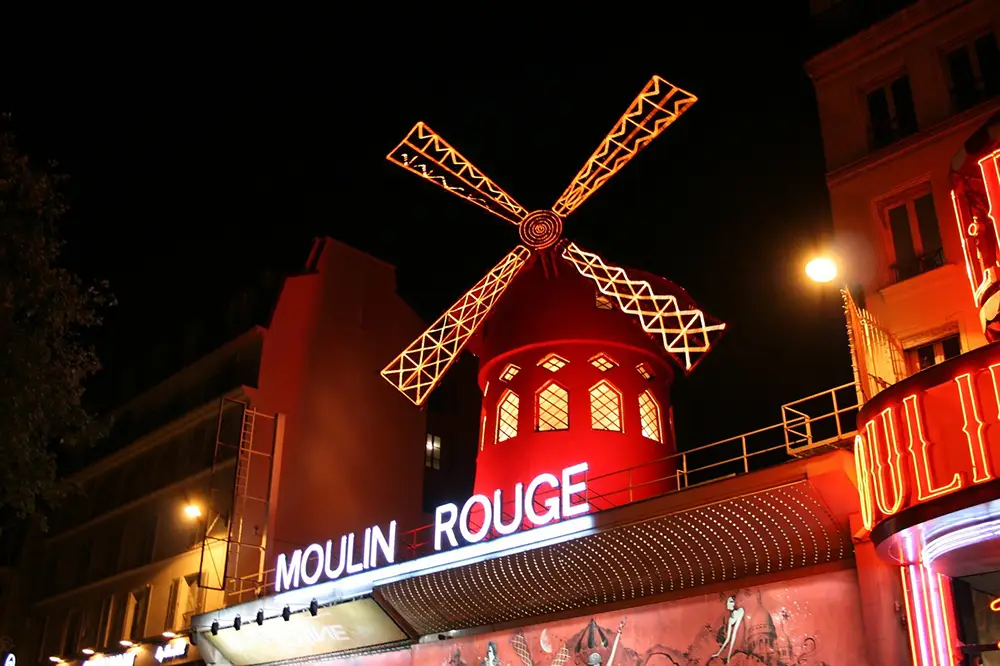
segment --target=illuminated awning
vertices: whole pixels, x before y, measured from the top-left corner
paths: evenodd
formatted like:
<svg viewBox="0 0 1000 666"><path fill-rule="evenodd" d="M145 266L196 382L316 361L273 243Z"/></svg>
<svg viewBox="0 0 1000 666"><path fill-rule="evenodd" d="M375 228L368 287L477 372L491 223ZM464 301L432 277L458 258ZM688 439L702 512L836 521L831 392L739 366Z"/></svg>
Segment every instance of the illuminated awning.
<svg viewBox="0 0 1000 666"><path fill-rule="evenodd" d="M306 613L292 614L287 622L275 618L259 626L249 620L238 630L232 627L220 629L215 636L210 632L201 634L234 666L244 666L327 655L408 640L406 635L371 598L364 598L318 609L316 616Z"/></svg>
<svg viewBox="0 0 1000 666"><path fill-rule="evenodd" d="M853 555L853 545L845 522L835 518L815 487L806 480L589 534L580 538L397 581L375 588L376 598L389 607L419 635L491 625L679 591L704 585L838 561Z"/></svg>
<svg viewBox="0 0 1000 666"><path fill-rule="evenodd" d="M848 516L858 510L853 458L847 451L837 451L718 482L529 530L491 541L445 551L307 587L302 587L193 618L192 628L216 644L224 655L241 648L235 643L251 631L274 631L265 659L259 649L255 663L232 657L234 666L370 649L406 639L510 622L536 621L553 614L672 594L684 594L701 586L839 562L854 556ZM305 647L279 635L297 621L316 621L360 603L384 630L356 640ZM321 607L316 619L303 612L313 600ZM266 620L261 628L249 621L261 609ZM244 619L239 637L231 625L238 614ZM289 606L293 623L281 621L281 610ZM218 636L208 635L211 623L219 622Z"/></svg>

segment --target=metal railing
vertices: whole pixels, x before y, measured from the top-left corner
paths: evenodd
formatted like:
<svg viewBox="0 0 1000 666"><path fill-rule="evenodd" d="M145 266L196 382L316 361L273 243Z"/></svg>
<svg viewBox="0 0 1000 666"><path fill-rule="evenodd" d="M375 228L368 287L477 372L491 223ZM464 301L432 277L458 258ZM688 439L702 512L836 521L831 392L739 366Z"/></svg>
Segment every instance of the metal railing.
<svg viewBox="0 0 1000 666"><path fill-rule="evenodd" d="M607 510L638 500L658 497L775 466L795 458L851 446L856 430L854 423L859 407L857 385L852 382L782 405L782 422L733 437L672 454L649 462L598 475L586 475L587 489L575 501L585 501L593 512ZM398 560L410 560L433 553L433 525L427 524L400 534ZM274 573L272 569L242 580L234 578L230 597L252 589L259 597L273 592ZM536 494L533 502L540 513L545 510L545 500L560 493L556 490ZM514 498L502 505L502 516L506 524L513 520ZM484 540L489 540L500 536L491 529ZM469 527L475 532L481 525L472 521ZM522 529L531 529L526 522Z"/></svg>

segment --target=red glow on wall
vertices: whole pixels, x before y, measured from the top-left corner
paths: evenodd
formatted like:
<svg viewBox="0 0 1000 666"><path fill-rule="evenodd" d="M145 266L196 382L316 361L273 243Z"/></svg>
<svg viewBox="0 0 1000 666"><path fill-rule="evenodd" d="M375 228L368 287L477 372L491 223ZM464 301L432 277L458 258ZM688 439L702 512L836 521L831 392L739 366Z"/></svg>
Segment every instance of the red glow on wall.
<svg viewBox="0 0 1000 666"><path fill-rule="evenodd" d="M859 414L855 452L862 517L868 530L881 521L908 508L994 479L1000 458L1000 345L992 344L925 371L887 389L866 404Z"/></svg>
<svg viewBox="0 0 1000 666"><path fill-rule="evenodd" d="M523 271L473 344L480 357L479 381L483 396L484 419L474 492L488 494L583 461L589 464L588 483L593 508L606 509L677 488L674 460L662 460L677 451L668 419L674 370L659 345L620 309L601 307L593 284L559 258L546 267L540 258Z"/></svg>

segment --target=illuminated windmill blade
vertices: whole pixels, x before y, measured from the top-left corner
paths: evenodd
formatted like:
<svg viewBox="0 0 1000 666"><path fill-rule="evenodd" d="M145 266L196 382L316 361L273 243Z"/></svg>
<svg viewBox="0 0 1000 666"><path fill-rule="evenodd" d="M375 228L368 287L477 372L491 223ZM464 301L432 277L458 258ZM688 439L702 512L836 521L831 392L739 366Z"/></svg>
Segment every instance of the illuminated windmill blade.
<svg viewBox="0 0 1000 666"><path fill-rule="evenodd" d="M659 337L666 351L671 354L686 371L690 371L721 335L726 325L712 320L690 302L685 302L670 294L656 294L648 281L630 278L624 269L605 263L598 255L584 251L573 243L568 243L561 256L574 265L581 274L593 280L604 295L613 298L623 312L636 316L643 329L649 334Z"/></svg>
<svg viewBox="0 0 1000 666"><path fill-rule="evenodd" d="M697 101L695 96L671 84L658 76L654 76L581 169L553 207L553 211L562 217L569 215L640 151Z"/></svg>
<svg viewBox="0 0 1000 666"><path fill-rule="evenodd" d="M517 225L528 215L525 209L442 138L422 122L418 122L400 144L387 155L388 160L428 180L513 224Z"/></svg>
<svg viewBox="0 0 1000 666"><path fill-rule="evenodd" d="M440 381L444 374L460 353L471 336L484 320L529 257L530 251L525 247L519 245L501 261L381 372L382 376L418 406L423 404L429 394Z"/></svg>

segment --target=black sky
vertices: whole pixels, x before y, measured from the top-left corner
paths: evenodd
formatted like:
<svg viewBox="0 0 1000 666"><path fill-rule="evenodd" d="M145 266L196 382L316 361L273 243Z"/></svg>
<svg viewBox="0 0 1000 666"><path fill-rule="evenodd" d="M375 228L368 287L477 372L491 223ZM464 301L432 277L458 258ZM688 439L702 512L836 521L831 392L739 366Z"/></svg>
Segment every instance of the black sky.
<svg viewBox="0 0 1000 666"><path fill-rule="evenodd" d="M72 178L71 259L86 276L108 278L121 304L107 323L112 332L135 340L226 296L261 268L301 261L304 241L326 233L398 265L401 292L426 318L434 318L516 243L513 227L386 162L384 156L417 120L424 120L529 209L548 207L654 72L696 94L701 101L569 218L566 234L614 263L650 270L683 285L707 311L731 324L728 335L676 394L678 433L689 446L780 421L780 403L850 380L850 365L837 294L803 282L802 262L830 225L813 91L801 65L808 53L806 3L607 4L581 17L578 3L556 3L542 16L538 4L503 3L455 13L440 5L369 4L346 13L298 14L272 7L273 14L213 24L192 15L123 29L111 23L50 37L0 83L23 145L36 156L57 159Z"/></svg>

